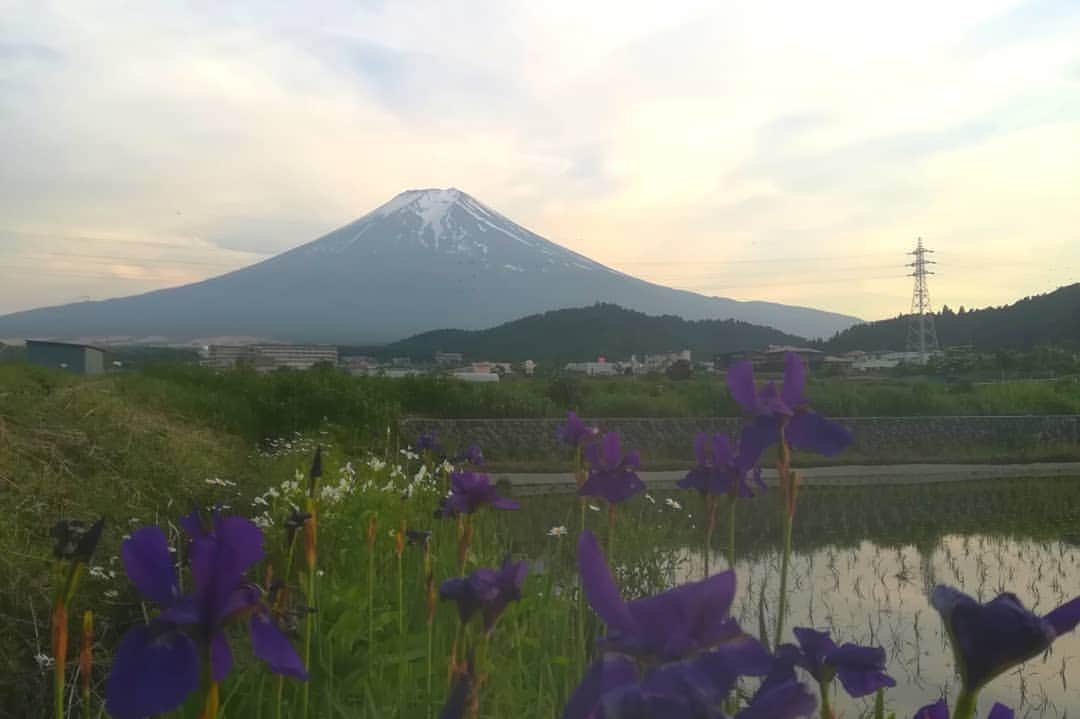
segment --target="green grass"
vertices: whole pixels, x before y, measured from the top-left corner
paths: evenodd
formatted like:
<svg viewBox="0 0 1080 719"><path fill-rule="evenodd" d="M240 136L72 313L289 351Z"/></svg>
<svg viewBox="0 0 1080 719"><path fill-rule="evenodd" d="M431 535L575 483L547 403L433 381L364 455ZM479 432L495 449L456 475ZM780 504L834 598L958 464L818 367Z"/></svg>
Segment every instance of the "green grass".
<svg viewBox="0 0 1080 719"><path fill-rule="evenodd" d="M384 428L402 412L453 413L477 397L483 412L558 407L549 383L539 380L482 388L432 379L404 382L348 378L335 372L213 375L197 368L162 366L138 373L87 379L15 365L0 365L0 498L6 510L0 535L0 707L20 718L47 715L50 675L34 663L35 653L49 653L50 527L59 517L107 517L109 525L93 564L117 571L117 579L85 578L70 616L92 607L98 616L99 638L93 696L99 701L111 651L124 631L144 614L115 557L123 535L138 525L173 522L192 507L224 502L240 513L257 514L251 499L306 469L315 443L328 446L325 483L335 483L349 460L357 471L353 493L321 513L312 690L313 717L422 717L434 714L446 690L446 662L456 622L452 607L439 606L434 628L432 688L427 690L425 613L421 554L410 546L403 557L405 605L398 607L392 530L401 525L434 528L434 564L437 581L456 574L455 525L430 519L439 490L429 487L403 502L400 478L387 492L388 473L362 464L369 451L391 460L400 456ZM553 540L544 534L552 525L576 526L577 504L571 497L527 498L528 512L483 514L478 517L473 565L495 565L506 552L543 561L544 570L531 573L523 600L509 609L488 650L496 667L484 688L481 717L554 717L582 671L575 654L572 601L566 593L573 571L573 536ZM1075 485L1062 481L1041 492L1019 482L917 488L813 489L803 492L795 535L798 546L855 543L869 536L886 543L933 542L946 533L984 532L987 513L1007 517L988 531L1075 541ZM667 521L661 509L638 498L621 511L617 536L619 579L628 594L639 595L665 586L673 572L670 546L696 542L692 525ZM225 717L272 717L273 682L247 655L240 630L232 637L239 665L224 687ZM672 412L696 393L694 383L601 382L587 389L591 409L647 396ZM748 506L737 537L740 550L748 555L774 547L779 527L774 496ZM933 385L930 397L942 403L978 400L988 407L1041 402L1038 386L953 392ZM899 382L875 388L824 383L811 387L824 409L828 396L861 408L882 392L920 396L927 391ZM287 508L280 499L271 514L278 524L268 531L269 563L281 578L285 552L280 520ZM365 529L370 517L377 517L376 584L368 586ZM714 381L695 386L705 401L728 402L722 386ZM297 685L286 687L287 716L296 716ZM601 534L602 513L588 513L588 520ZM404 612L406 633L397 633L398 611ZM216 477L236 484L225 487L205 481ZM194 703L178 716L195 717ZM294 573L289 582L298 589L302 578ZM692 512L697 498L683 498ZM261 582L265 566L252 573Z"/></svg>

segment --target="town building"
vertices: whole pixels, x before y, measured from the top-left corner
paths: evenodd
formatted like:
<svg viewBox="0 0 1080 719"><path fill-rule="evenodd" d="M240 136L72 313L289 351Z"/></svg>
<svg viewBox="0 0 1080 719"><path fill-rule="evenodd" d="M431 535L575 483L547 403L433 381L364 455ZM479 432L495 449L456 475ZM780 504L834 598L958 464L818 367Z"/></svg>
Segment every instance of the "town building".
<svg viewBox="0 0 1080 719"><path fill-rule="evenodd" d="M467 370L452 372L450 376L455 379L467 382L478 383L500 382L500 375L495 372L484 372Z"/></svg>
<svg viewBox="0 0 1080 719"><path fill-rule="evenodd" d="M82 374L101 374L105 372L105 350L99 347L84 344L39 340L26 340L26 358L30 364Z"/></svg>
<svg viewBox="0 0 1080 719"><path fill-rule="evenodd" d="M338 348L333 345L299 345L274 343L274 344L228 345L209 345L203 365L220 369L232 368L239 364L248 364L258 371L265 372L281 369L306 370L318 364L338 365Z"/></svg>
<svg viewBox="0 0 1080 719"><path fill-rule="evenodd" d="M564 369L568 372L572 372L584 374L588 376L614 376L622 373L621 368L617 363L612 363L608 362L603 358L599 358L596 362L575 362L566 364Z"/></svg>
<svg viewBox="0 0 1080 719"><path fill-rule="evenodd" d="M434 360L436 364L443 365L460 365L463 361L463 354L459 352L450 352L436 351L434 355Z"/></svg>

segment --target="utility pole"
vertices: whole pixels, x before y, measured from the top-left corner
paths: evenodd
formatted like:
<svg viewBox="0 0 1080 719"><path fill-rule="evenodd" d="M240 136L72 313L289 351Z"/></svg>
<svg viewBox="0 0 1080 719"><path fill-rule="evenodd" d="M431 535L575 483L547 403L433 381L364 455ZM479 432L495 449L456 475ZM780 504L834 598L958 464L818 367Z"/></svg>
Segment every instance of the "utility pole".
<svg viewBox="0 0 1080 719"><path fill-rule="evenodd" d="M907 336L907 352L918 352L921 364L927 364L929 353L939 349L930 300L927 277L935 273L926 267L936 262L926 259L926 254L934 251L925 248L920 236L914 251L906 253L914 257L914 261L905 265L914 269L908 276L915 278Z"/></svg>

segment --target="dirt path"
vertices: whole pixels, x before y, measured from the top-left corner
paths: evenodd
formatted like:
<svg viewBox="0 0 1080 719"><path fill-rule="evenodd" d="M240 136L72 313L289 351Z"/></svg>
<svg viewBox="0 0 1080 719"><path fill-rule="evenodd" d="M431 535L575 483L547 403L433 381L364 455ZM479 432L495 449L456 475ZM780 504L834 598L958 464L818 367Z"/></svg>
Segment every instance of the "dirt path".
<svg viewBox="0 0 1080 719"><path fill-rule="evenodd" d="M1026 464L942 464L864 465L808 468L800 470L806 485L914 484L1013 478L1073 477L1080 481L1080 462ZM516 473L496 472L491 474L494 480L509 479L517 494L568 493L574 490L573 473ZM676 482L685 475L685 471L646 471L638 474L649 487L673 488ZM767 469L762 473L767 484L775 485L778 479L775 470Z"/></svg>

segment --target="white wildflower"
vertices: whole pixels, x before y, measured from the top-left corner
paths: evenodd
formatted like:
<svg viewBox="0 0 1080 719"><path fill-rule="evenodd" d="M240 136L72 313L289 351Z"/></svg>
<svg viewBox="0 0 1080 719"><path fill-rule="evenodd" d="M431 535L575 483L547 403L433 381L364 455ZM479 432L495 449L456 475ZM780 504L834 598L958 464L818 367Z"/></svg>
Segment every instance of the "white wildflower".
<svg viewBox="0 0 1080 719"><path fill-rule="evenodd" d="M49 655L40 652L33 657L39 668L43 669L52 667L55 663L55 660Z"/></svg>
<svg viewBox="0 0 1080 719"><path fill-rule="evenodd" d="M269 502L262 496L256 496L252 501L253 506L269 506Z"/></svg>
<svg viewBox="0 0 1080 719"><path fill-rule="evenodd" d="M677 510L681 510L682 508L681 504L672 498L665 499L665 504L673 509Z"/></svg>
<svg viewBox="0 0 1080 719"><path fill-rule="evenodd" d="M599 507L590 503L590 504L587 505L590 510L598 512L601 511Z"/></svg>
<svg viewBox="0 0 1080 719"><path fill-rule="evenodd" d="M273 521L269 514L265 513L253 518L253 522L258 528L266 529L273 526Z"/></svg>
<svg viewBox="0 0 1080 719"><path fill-rule="evenodd" d="M645 499L649 501L650 503L655 504L656 502L655 498L650 494L649 493L645 493L644 495Z"/></svg>
<svg viewBox="0 0 1080 719"><path fill-rule="evenodd" d="M91 567L88 572L90 576L99 579L109 579L108 573L103 567L95 565Z"/></svg>
<svg viewBox="0 0 1080 719"><path fill-rule="evenodd" d="M104 597L111 599L115 599L119 597L119 592L116 590L108 590L104 592Z"/></svg>
<svg viewBox="0 0 1080 719"><path fill-rule="evenodd" d="M547 533L548 536L557 537L566 536L568 529L564 526L555 526L550 529Z"/></svg>

